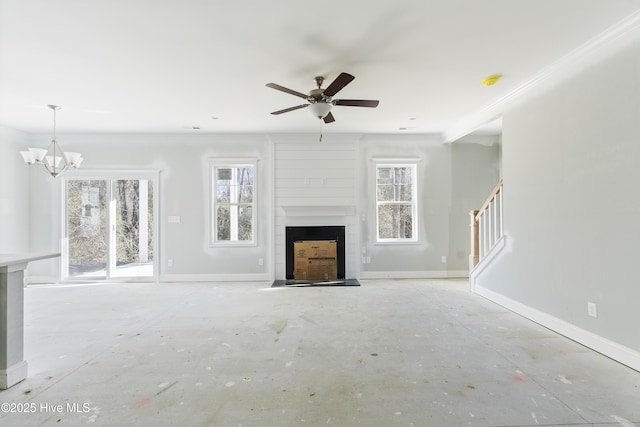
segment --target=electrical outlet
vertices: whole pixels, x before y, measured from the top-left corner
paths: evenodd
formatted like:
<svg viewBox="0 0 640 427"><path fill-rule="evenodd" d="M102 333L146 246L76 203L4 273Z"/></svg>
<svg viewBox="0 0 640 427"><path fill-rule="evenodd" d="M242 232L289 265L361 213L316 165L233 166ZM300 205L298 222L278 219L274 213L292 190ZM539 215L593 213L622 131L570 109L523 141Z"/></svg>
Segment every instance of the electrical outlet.
<svg viewBox="0 0 640 427"><path fill-rule="evenodd" d="M259 258L258 260L258 264L259 266L263 266L264 261L263 258Z"/></svg>
<svg viewBox="0 0 640 427"><path fill-rule="evenodd" d="M370 264L371 262L371 257L366 257L366 264Z"/></svg>
<svg viewBox="0 0 640 427"><path fill-rule="evenodd" d="M588 302L587 305L587 314L592 317L597 318L597 306L596 304L592 302Z"/></svg>
<svg viewBox="0 0 640 427"><path fill-rule="evenodd" d="M443 255L441 258L441 262L444 263L448 262L447 261L447 257Z"/></svg>
<svg viewBox="0 0 640 427"><path fill-rule="evenodd" d="M172 259L168 259L167 263L168 267L173 267L173 261Z"/></svg>

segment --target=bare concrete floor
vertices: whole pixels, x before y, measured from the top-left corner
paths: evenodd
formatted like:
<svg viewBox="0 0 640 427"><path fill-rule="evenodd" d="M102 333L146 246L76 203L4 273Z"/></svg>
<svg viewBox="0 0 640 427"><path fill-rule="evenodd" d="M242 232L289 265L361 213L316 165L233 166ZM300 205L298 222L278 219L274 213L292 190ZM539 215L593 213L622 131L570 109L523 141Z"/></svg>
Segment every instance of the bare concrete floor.
<svg viewBox="0 0 640 427"><path fill-rule="evenodd" d="M466 281L390 280L362 281L360 287L271 288L271 283L199 284L123 284L35 287L26 288L26 355L30 371L28 379L0 394L0 425L5 426L318 426L640 426L640 374L582 346L469 293Z"/></svg>

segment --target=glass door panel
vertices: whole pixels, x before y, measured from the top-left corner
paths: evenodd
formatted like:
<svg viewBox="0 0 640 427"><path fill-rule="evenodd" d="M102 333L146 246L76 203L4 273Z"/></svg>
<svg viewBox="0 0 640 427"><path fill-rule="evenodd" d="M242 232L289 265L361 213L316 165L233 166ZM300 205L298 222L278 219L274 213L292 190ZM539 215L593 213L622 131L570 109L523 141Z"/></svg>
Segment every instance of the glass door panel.
<svg viewBox="0 0 640 427"><path fill-rule="evenodd" d="M108 259L107 224L107 180L68 180L66 185L67 205L66 226L68 239L67 254L68 266L67 276L71 278L105 278Z"/></svg>
<svg viewBox="0 0 640 427"><path fill-rule="evenodd" d="M130 180L113 180L113 197L115 205L113 230L115 234L112 238L114 253L112 260L111 275L117 277L136 277L153 276L153 183L149 180L128 179Z"/></svg>

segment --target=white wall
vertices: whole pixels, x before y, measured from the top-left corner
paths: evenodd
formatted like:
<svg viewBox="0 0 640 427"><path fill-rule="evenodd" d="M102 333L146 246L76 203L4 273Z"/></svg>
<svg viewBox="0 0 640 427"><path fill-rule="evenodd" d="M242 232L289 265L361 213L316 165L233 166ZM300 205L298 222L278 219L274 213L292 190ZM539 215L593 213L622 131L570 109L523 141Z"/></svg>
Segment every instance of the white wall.
<svg viewBox="0 0 640 427"><path fill-rule="evenodd" d="M483 137L467 138L453 144L443 144L440 137L433 135L340 135L326 134L321 144L315 135L271 135L274 144L276 268L276 277L284 279L284 228L288 225L346 225L346 273L348 278L409 277L441 277L466 276L468 268L469 242L468 211L480 206L499 179L497 138ZM414 158L418 164L419 212L419 242L415 244L376 244L375 239L375 158ZM303 216L287 215L287 206L303 207L334 206L341 209L319 210L316 215L297 208L294 212L304 212ZM370 258L372 263L362 264L362 257ZM448 257L443 264L442 256Z"/></svg>
<svg viewBox="0 0 640 427"><path fill-rule="evenodd" d="M488 144L486 139L479 139L486 145L478 144L478 140L461 141L452 144L444 143L438 135L365 135L361 141L359 155L362 171L362 177L358 189L361 224L362 246L365 256L371 258L371 263L362 266L362 278L402 277L417 278L466 276L468 272L469 240L469 225L468 214L470 210L479 208L499 179L497 144ZM417 244L376 244L375 215L375 158L396 159L408 158L417 159L419 211L418 226L419 240ZM444 255L446 262L441 261Z"/></svg>
<svg viewBox="0 0 640 427"><path fill-rule="evenodd" d="M160 171L160 237L160 279L170 281L199 280L259 280L284 279L284 230L286 225L346 225L346 273L349 278L396 277L441 277L466 275L468 263L468 211L479 206L497 181L497 151L495 147L472 143L443 144L436 136L395 135L326 134L320 143L317 134L239 135L94 135L65 134L57 138L65 150L82 152L85 160L79 172L97 169L147 169ZM208 243L208 158L258 158L258 244L254 247L209 248ZM420 221L421 241L414 245L377 245L374 240L375 212L373 157L408 157L419 157L421 214ZM49 251L59 249L61 228L61 182L33 168L30 172L31 186L30 250ZM59 260L42 261L33 272L33 277L54 281L58 276ZM49 135L33 135L34 145L47 147ZM319 215L292 213L291 208L311 207ZM181 224L167 223L168 216L181 216ZM372 260L371 264L361 265L363 250ZM314 209L319 206L340 209ZM441 261L442 255L448 258L446 264Z"/></svg>
<svg viewBox="0 0 640 427"><path fill-rule="evenodd" d="M8 253L27 252L29 248L29 178L29 169L22 160L19 151L25 150L28 145L28 135L5 127L0 126L0 253Z"/></svg>
<svg viewBox="0 0 640 427"><path fill-rule="evenodd" d="M640 41L613 51L604 59L580 70L570 79L548 84L535 95L503 114L504 226L508 247L497 261L478 276L476 282L481 292L523 311L550 327L581 340L594 348L640 369L640 334L636 331L639 320L640 283L633 269L640 258L640 84ZM587 302L597 303L598 318L587 317Z"/></svg>
<svg viewBox="0 0 640 427"><path fill-rule="evenodd" d="M452 270L468 270L470 247L470 222L469 211L480 208L497 184L501 176L500 137L496 135L472 135L462 138L451 145L452 166L451 175L451 206L449 216L449 236L450 244L448 256L448 268Z"/></svg>
<svg viewBox="0 0 640 427"><path fill-rule="evenodd" d="M158 216L160 223L160 280L269 280L272 276L271 244L272 240L271 214L272 208L271 152L270 143L264 135L83 135L58 135L58 140L65 150L82 152L85 161L79 171L97 169L144 169L160 171L160 199ZM258 197L257 213L258 233L256 246L245 247L209 248L209 226L208 222L209 202L209 158L258 158ZM32 244L32 249L58 248L61 228L60 182L34 170L32 174L34 193L33 203L38 205L32 212L31 227L36 232ZM33 275L48 277L57 275L57 265L53 262L44 264ZM37 136L35 144L46 147L48 136ZM180 224L168 223L167 216L181 216ZM173 260L173 267L168 267L168 259ZM259 257L263 259L263 265L258 264Z"/></svg>

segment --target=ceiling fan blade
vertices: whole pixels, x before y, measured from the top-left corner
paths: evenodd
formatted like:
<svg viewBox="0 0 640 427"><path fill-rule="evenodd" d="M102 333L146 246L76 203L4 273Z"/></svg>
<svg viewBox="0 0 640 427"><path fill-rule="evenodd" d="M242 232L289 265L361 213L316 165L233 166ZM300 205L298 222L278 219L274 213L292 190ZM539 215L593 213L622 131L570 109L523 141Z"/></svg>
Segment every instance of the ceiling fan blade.
<svg viewBox="0 0 640 427"><path fill-rule="evenodd" d="M335 105L346 106L367 107L374 108L378 106L379 102L378 100L364 100L344 99L335 100L331 102Z"/></svg>
<svg viewBox="0 0 640 427"><path fill-rule="evenodd" d="M299 92L293 90L274 83L267 83L266 86L286 93L306 99L308 98L308 96Z"/></svg>
<svg viewBox="0 0 640 427"><path fill-rule="evenodd" d="M325 123L330 123L335 121L335 119L331 112L329 112L323 119Z"/></svg>
<svg viewBox="0 0 640 427"><path fill-rule="evenodd" d="M301 105L300 105L288 108L281 110L275 111L270 114L274 115L277 115L295 110L308 107L311 104L303 104Z"/></svg>
<svg viewBox="0 0 640 427"><path fill-rule="evenodd" d="M355 77L347 73L342 72L323 92L325 96L330 97L334 96L336 94L343 88L352 81Z"/></svg>

